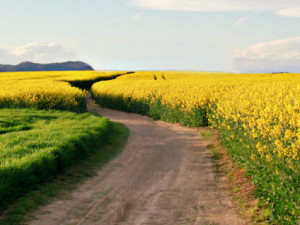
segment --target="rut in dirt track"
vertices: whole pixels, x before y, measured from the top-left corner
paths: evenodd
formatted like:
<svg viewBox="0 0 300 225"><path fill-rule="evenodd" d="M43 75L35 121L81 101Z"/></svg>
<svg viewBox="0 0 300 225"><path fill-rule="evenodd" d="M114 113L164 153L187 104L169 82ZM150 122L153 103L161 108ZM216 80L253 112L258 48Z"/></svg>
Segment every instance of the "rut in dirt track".
<svg viewBox="0 0 300 225"><path fill-rule="evenodd" d="M205 225L222 224L226 225L245 224L236 215L229 196L224 188L222 179L215 171L211 152L206 147L207 143L202 139L197 129L187 128L153 120L144 116L101 108L96 105L92 104L92 99L88 98L88 109L95 110L101 115L109 118L113 121L124 123L130 130L130 136L127 144L121 154L101 169L96 176L82 184L76 192L72 193L72 200L59 200L41 209L35 220L29 223L38 225L49 224L115 225L119 224L130 225L165 225L186 224Z"/></svg>

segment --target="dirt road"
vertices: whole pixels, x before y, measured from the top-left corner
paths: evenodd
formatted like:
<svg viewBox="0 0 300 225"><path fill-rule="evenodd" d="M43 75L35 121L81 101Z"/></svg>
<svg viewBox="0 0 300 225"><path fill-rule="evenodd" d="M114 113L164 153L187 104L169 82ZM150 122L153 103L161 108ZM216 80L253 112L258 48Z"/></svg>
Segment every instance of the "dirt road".
<svg viewBox="0 0 300 225"><path fill-rule="evenodd" d="M130 130L130 137L124 151L100 170L97 175L80 186L78 191L74 192L70 200L62 201L57 201L52 204L42 208L38 214L36 220L31 222L32 225L60 224L95 225L182 225L186 224L201 225L223 224L227 225L244 224L235 214L230 198L223 187L221 177L215 171L211 153L206 147L207 143L201 138L197 129L185 128L178 125L173 125L151 119L143 116L105 109L91 104L90 98L88 108L96 110L99 114L126 125Z"/></svg>

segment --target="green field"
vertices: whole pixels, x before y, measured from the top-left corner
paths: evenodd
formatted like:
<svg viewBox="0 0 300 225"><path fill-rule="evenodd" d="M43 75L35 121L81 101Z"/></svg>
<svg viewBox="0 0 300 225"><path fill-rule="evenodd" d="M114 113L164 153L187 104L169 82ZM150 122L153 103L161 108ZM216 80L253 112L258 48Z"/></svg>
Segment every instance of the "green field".
<svg viewBox="0 0 300 225"><path fill-rule="evenodd" d="M85 157L105 143L105 141L111 133L111 124L108 119L99 117L89 113L79 114L70 112L56 111L47 111L32 109L0 109L0 200L1 198L0 207L3 208L13 200L22 195L39 184L50 180L67 167L74 165L76 162Z"/></svg>

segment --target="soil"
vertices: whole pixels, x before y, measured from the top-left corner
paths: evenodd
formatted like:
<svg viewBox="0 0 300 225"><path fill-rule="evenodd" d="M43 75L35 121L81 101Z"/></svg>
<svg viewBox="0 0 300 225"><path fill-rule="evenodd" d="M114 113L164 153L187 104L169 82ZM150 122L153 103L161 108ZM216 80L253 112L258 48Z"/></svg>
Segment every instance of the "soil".
<svg viewBox="0 0 300 225"><path fill-rule="evenodd" d="M94 225L180 225L188 224L199 225L236 225L245 224L243 220L238 217L225 184L224 175L217 171L212 153L207 147L207 142L202 138L198 129L182 127L176 124L170 124L160 121L155 121L145 116L102 108L94 103L89 96L88 101L88 109L96 112L103 116L108 117L113 121L122 123L130 129L130 137L122 153L99 170L96 176L89 179L79 187L77 191L73 192L71 198L66 200L58 200L44 207L35 215L36 219L30 222L31 225L61 224Z"/></svg>

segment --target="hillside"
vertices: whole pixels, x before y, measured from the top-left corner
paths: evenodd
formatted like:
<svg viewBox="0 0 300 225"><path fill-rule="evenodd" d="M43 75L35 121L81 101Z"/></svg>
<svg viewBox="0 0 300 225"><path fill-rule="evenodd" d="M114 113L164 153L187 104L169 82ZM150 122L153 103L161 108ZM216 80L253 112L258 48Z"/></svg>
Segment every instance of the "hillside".
<svg viewBox="0 0 300 225"><path fill-rule="evenodd" d="M83 62L79 61L67 61L69 62L55 63L45 64L41 64L30 62L23 62L17 65L1 65L0 63L0 72L7 72L28 71L66 71L87 70L94 70L91 66Z"/></svg>

